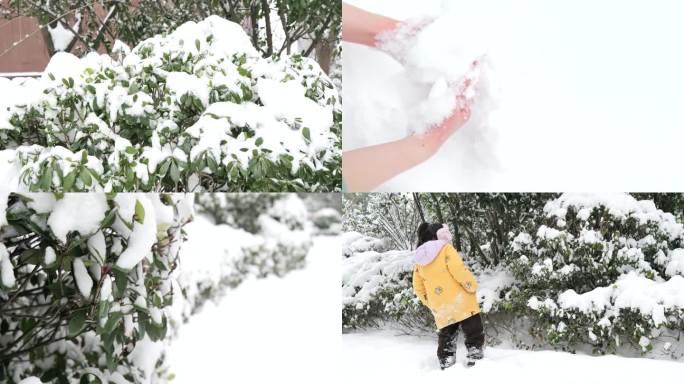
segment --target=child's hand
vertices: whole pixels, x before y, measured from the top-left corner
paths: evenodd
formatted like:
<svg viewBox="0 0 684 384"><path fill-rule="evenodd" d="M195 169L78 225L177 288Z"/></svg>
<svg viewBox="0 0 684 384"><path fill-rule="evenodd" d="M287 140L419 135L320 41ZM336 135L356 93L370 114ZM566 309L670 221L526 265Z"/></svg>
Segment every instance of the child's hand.
<svg viewBox="0 0 684 384"><path fill-rule="evenodd" d="M469 103L463 95L457 96L458 106L446 120L436 127L423 134L418 135L421 145L425 150L428 157L433 155L444 143L448 138L468 121L470 117L470 101Z"/></svg>

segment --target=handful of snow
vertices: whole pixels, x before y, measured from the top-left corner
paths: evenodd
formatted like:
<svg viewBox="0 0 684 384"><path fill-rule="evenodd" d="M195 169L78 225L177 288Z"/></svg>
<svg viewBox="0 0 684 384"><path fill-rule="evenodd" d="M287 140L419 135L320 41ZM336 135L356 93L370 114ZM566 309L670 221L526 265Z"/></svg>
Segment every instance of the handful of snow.
<svg viewBox="0 0 684 384"><path fill-rule="evenodd" d="M53 191L223 191L262 190L271 191L300 189L330 191L340 188L340 155L341 103L333 83L314 60L299 56L264 58L259 55L240 26L212 15L204 21L185 23L167 36L156 36L142 42L132 49L117 44L118 59L92 53L81 59L66 53L55 54L40 80L10 81L0 79L0 85L9 87L18 97L0 97L0 173L11 183L10 190Z"/></svg>
<svg viewBox="0 0 684 384"><path fill-rule="evenodd" d="M457 107L471 106L479 111L483 108L488 111L494 107L494 88L490 80L492 67L487 51L489 37L481 24L481 19L468 19L451 12L436 18L427 18L413 19L402 23L394 30L381 34L378 38L378 46L403 64L406 70L406 75L411 79L414 105L410 105L410 133L423 133L438 125L451 115ZM476 120L470 124L482 127L488 125L487 113L476 113Z"/></svg>

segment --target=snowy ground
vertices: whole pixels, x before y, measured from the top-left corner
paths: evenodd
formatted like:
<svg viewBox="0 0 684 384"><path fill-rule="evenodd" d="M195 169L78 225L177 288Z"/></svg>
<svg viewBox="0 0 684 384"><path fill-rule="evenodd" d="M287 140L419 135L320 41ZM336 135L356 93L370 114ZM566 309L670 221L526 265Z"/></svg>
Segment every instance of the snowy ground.
<svg viewBox="0 0 684 384"><path fill-rule="evenodd" d="M339 265L341 245L339 237L317 237L307 259L306 269L291 272L283 278L272 277L260 280L248 280L226 295L218 304L208 303L205 308L179 329L179 336L170 346L168 363L176 377L173 383L214 383L243 378L250 382L289 382L296 379L300 382L314 382L339 371L338 360L330 358L330 354L340 350L341 308L339 299Z"/></svg>
<svg viewBox="0 0 684 384"><path fill-rule="evenodd" d="M679 145L684 137L684 116L680 113L684 100L684 54L677 47L684 30L680 17L684 3L675 0L637 1L601 1L581 0L570 2L486 0L479 1L349 0L352 4L399 19L440 12L440 5L445 4L463 16L483 17L482 29L500 31L495 43L488 48L501 88L500 108L496 116L499 140L491 155L499 158L499 167L463 165L458 156L468 144L457 133L434 158L382 185L379 190L471 191L494 190L636 191L684 189L684 178L672 177L673 164L679 164ZM345 105L344 150L394 139L391 110L386 118L376 116L378 109L397 99L391 87L402 68L385 54L353 44L345 44L343 58ZM466 36L445 36L445 39L474 39L482 32L477 30Z"/></svg>
<svg viewBox="0 0 684 384"><path fill-rule="evenodd" d="M343 382L391 382L394 378L400 382L409 382L413 379L422 379L430 383L523 383L527 384L568 383L644 383L656 380L662 383L680 382L684 365L680 362L610 356L599 357L550 351L527 351L497 348L486 348L485 359L469 369L461 365L465 358L465 348L460 341L456 365L444 371L440 371L436 357L436 337L423 337L400 335L391 331L375 331L364 333L343 334L342 350Z"/></svg>

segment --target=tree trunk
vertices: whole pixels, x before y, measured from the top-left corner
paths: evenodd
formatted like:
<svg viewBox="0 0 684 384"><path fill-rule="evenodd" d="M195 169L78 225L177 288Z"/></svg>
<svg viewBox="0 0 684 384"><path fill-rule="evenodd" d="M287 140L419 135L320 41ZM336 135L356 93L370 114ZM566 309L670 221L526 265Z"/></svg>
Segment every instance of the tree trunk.
<svg viewBox="0 0 684 384"><path fill-rule="evenodd" d="M420 216L422 222L426 222L425 216L424 213L422 206L420 202L420 197L418 193L412 193L416 208Z"/></svg>

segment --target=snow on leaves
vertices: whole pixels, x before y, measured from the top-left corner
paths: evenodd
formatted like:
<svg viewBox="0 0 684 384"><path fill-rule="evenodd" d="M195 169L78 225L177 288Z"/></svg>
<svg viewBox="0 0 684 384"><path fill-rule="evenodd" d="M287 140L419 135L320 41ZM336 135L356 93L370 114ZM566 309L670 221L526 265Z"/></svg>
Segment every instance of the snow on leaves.
<svg viewBox="0 0 684 384"><path fill-rule="evenodd" d="M173 191L310 190L331 191L340 189L341 105L335 86L314 60L298 56L264 58L255 50L240 26L212 15L204 21L186 23L167 36L156 36L142 42L129 51L120 46L118 60L92 53L81 59L65 53L55 54L40 80L0 80L4 90L17 95L15 99L0 98L0 169L15 190L48 191Z"/></svg>

